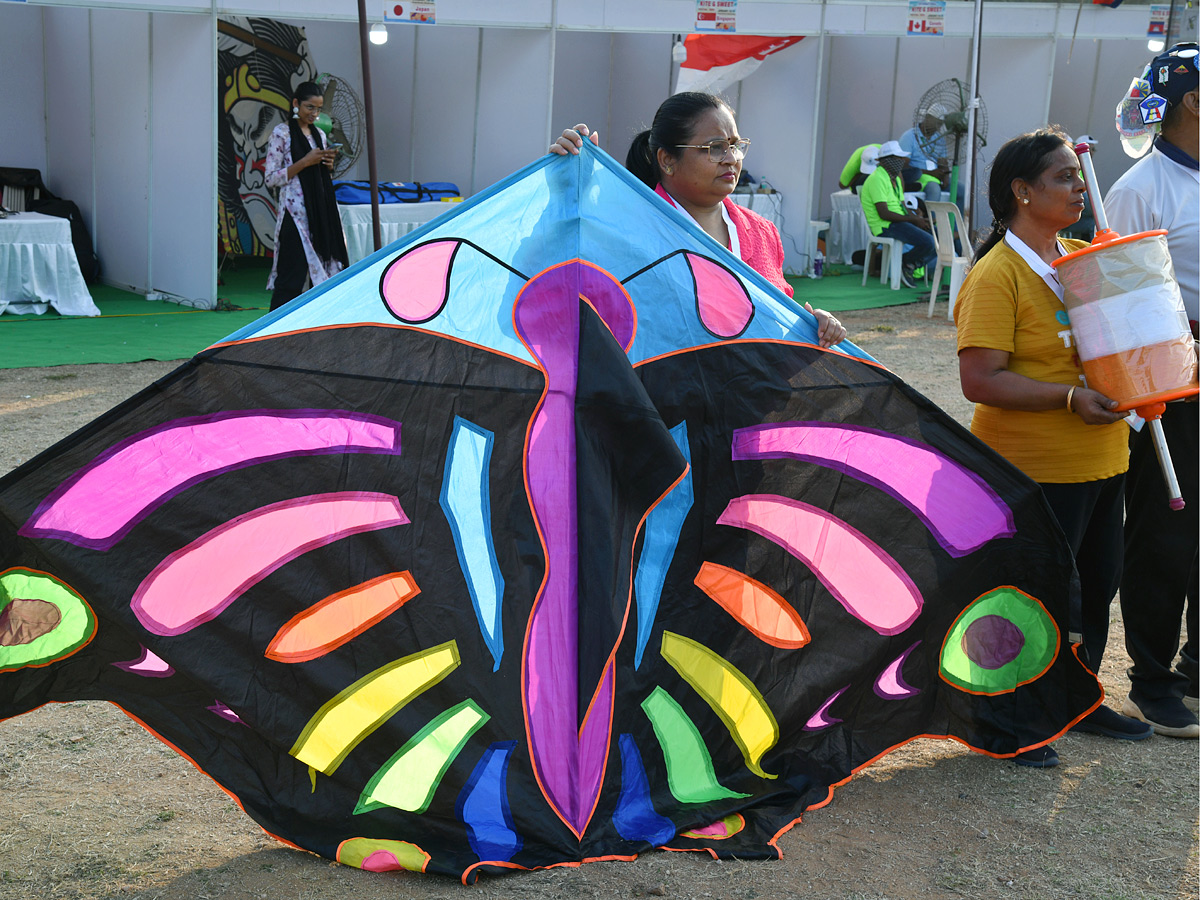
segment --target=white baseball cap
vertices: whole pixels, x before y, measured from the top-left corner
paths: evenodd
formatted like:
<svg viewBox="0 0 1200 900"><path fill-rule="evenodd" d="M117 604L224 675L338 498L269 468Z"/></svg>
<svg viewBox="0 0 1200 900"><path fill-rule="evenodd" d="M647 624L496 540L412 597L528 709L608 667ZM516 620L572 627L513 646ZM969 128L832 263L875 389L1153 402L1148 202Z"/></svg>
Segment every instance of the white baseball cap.
<svg viewBox="0 0 1200 900"><path fill-rule="evenodd" d="M890 156L904 158L906 159L911 157L910 153L903 150L898 141L891 140L882 144L877 152L877 158L882 159Z"/></svg>
<svg viewBox="0 0 1200 900"><path fill-rule="evenodd" d="M878 164L879 145L871 145L864 148L860 158L860 173L865 174L869 174L877 168Z"/></svg>

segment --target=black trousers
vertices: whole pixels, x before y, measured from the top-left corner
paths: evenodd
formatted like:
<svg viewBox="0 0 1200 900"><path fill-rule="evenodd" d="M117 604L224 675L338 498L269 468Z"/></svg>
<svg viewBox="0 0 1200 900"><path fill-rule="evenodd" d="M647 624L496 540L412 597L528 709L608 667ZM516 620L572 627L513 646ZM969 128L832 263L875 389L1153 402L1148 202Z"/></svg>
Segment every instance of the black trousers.
<svg viewBox="0 0 1200 900"><path fill-rule="evenodd" d="M1073 599L1069 626L1071 631L1082 635L1082 659L1093 672L1098 672L1107 641L1110 605L1119 585L1122 568L1123 544L1122 525L1124 474L1102 480L1070 484L1040 483L1042 490L1071 547L1080 581L1080 595L1077 602Z"/></svg>
<svg viewBox="0 0 1200 900"><path fill-rule="evenodd" d="M297 227L290 213L286 213L275 250L276 258L276 278L269 309L274 310L300 295L303 291L309 274L307 260Z"/></svg>
<svg viewBox="0 0 1200 900"><path fill-rule="evenodd" d="M1195 403L1169 403L1161 421L1186 507L1181 511L1170 510L1165 485L1148 426L1130 436L1130 465L1125 488L1126 519L1124 528L1125 570L1120 586L1122 614L1125 622L1126 646L1134 666L1129 671L1132 699L1140 705L1183 695L1186 690L1195 693L1197 682L1197 581L1200 534L1200 495L1198 488L1198 434L1200 430L1200 407ZM1171 671L1179 645L1186 605L1187 641L1177 671Z"/></svg>

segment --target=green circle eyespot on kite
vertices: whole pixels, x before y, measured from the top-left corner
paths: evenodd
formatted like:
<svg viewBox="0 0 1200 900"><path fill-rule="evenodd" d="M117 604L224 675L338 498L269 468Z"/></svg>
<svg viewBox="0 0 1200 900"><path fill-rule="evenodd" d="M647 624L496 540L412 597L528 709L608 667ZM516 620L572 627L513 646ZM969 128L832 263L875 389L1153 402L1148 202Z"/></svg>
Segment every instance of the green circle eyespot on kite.
<svg viewBox="0 0 1200 900"><path fill-rule="evenodd" d="M0 573L0 673L27 667L44 666L70 655L88 643L96 632L96 618L92 609L80 595L61 581L47 574L24 568L13 568Z"/></svg>
<svg viewBox="0 0 1200 900"><path fill-rule="evenodd" d="M1040 602L1016 588L999 587L979 597L958 616L944 641L940 658L940 674L945 681L967 692L988 695L1007 693L1042 676L1052 665L1057 655L1060 637L1057 625Z"/></svg>

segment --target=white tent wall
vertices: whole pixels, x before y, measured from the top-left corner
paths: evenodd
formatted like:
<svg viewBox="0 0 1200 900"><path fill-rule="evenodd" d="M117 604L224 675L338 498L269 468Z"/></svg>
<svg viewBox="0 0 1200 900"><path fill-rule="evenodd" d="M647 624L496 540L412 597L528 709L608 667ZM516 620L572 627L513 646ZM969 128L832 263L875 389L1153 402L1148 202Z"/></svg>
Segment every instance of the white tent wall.
<svg viewBox="0 0 1200 900"><path fill-rule="evenodd" d="M472 195L523 166L544 152L547 121L551 33L547 30L444 27L435 28L392 25L387 44L369 47L375 128L377 174L381 181L453 181L465 195ZM357 23L310 20L286 20L304 30L317 70L340 76L363 95ZM365 152L344 178L368 178Z"/></svg>
<svg viewBox="0 0 1200 900"><path fill-rule="evenodd" d="M1076 40L1072 49L1070 40L1058 40L1048 121L1061 125L1073 138L1087 133L1100 141L1093 158L1100 189L1104 192L1136 161L1124 154L1114 124L1116 104L1127 90L1131 80L1155 54L1147 48L1145 40L1140 36L1130 40Z"/></svg>
<svg viewBox="0 0 1200 900"><path fill-rule="evenodd" d="M215 296L215 153L213 105L215 90L215 48L210 17L107 9L72 9L4 4L0 6L0 33L15 46L3 48L15 71L37 73L36 84L23 85L14 96L25 126L13 132L11 164L41 168L49 190L79 205L103 265L102 281L144 293L154 291L209 303Z"/></svg>
<svg viewBox="0 0 1200 900"><path fill-rule="evenodd" d="M8 166L39 169L46 178L45 93L43 82L42 8L23 4L3 3L5 15L0 16L0 68L10 100L9 108L6 113L9 123L3 149L0 153L0 166ZM60 194L56 187L46 184L55 193Z"/></svg>

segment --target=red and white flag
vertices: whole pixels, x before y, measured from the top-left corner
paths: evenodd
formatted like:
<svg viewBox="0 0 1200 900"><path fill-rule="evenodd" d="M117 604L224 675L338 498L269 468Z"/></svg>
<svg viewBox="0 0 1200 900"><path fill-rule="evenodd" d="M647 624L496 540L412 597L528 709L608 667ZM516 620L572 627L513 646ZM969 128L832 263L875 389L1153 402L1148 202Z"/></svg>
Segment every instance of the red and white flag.
<svg viewBox="0 0 1200 900"><path fill-rule="evenodd" d="M707 35L689 34L685 40L686 58L679 71L675 92L690 91L718 92L744 78L756 69L767 56L801 40L803 36Z"/></svg>

